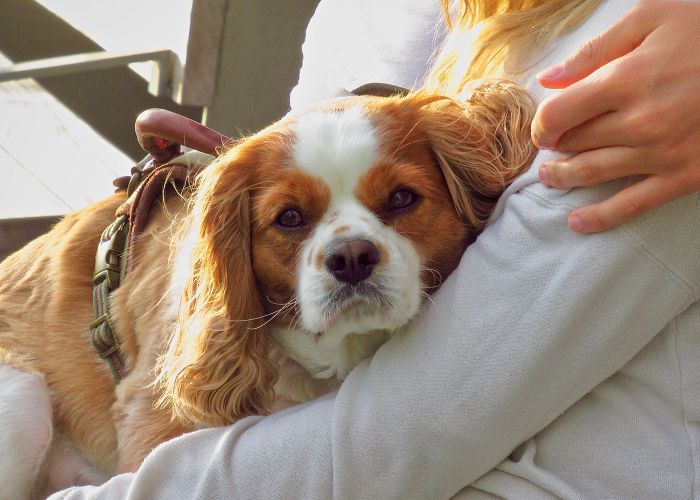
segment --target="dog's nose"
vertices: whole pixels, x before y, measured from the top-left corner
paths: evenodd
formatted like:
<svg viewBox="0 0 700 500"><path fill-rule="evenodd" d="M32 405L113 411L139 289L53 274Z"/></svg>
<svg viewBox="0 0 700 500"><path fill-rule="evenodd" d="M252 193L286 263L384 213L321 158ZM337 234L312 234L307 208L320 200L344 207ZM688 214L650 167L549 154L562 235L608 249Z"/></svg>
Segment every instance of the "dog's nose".
<svg viewBox="0 0 700 500"><path fill-rule="evenodd" d="M380 254L378 249L375 244L368 240L360 239L353 239L339 242L329 247L326 254L324 261L326 267L336 278L342 282L354 285L368 278L372 274L374 267L380 262Z"/></svg>

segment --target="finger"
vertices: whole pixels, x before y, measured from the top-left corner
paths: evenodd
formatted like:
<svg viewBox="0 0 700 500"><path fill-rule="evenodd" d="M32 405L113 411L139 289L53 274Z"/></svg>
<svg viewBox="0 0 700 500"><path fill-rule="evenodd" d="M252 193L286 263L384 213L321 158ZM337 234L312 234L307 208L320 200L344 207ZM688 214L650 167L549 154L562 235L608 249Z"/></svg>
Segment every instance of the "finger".
<svg viewBox="0 0 700 500"><path fill-rule="evenodd" d="M622 112L615 111L606 113L595 117L565 132L558 140L555 146L556 150L562 152L577 152L617 146L633 146L639 144L639 135L634 127L627 126L627 122Z"/></svg>
<svg viewBox="0 0 700 500"><path fill-rule="evenodd" d="M588 41L562 63L551 67L538 74L537 77L543 86L549 88L564 88L586 77L602 66L632 51L641 44L646 37L656 26L647 6L639 6L632 10L620 20L600 35Z"/></svg>
<svg viewBox="0 0 700 500"><path fill-rule="evenodd" d="M578 82L565 91L547 98L539 105L532 123L532 138L536 146L542 149L555 149L560 138L567 131L595 117L611 111L615 111L615 93L607 91L604 87L605 83L598 75Z"/></svg>
<svg viewBox="0 0 700 500"><path fill-rule="evenodd" d="M669 201L689 193L677 183L668 182L668 178L664 178L657 176L651 176L622 190L612 197L602 202L577 209L569 214L568 222L569 226L573 231L584 234L601 232L634 219L651 210Z"/></svg>
<svg viewBox="0 0 700 500"><path fill-rule="evenodd" d="M591 186L619 178L651 173L651 169L647 166L640 163L636 157L634 148L625 147L615 147L583 152L573 157L547 162L541 166L538 173L540 180L545 186L563 189L584 186Z"/></svg>

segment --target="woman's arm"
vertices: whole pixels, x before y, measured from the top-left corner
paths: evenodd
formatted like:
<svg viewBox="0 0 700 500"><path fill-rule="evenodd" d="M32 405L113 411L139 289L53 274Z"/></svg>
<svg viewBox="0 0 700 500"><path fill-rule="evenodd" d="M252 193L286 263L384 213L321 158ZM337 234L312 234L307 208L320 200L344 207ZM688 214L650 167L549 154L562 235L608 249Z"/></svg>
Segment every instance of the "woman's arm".
<svg viewBox="0 0 700 500"><path fill-rule="evenodd" d="M418 322L383 346L371 361L356 367L337 394L267 417L246 419L229 428L205 430L172 440L156 449L135 475L120 476L100 488L72 489L53 498L189 498L447 497L454 494L502 461L515 447L542 429L598 384L622 367L673 318L696 299L700 273L693 256L700 243L700 219L697 215L698 197L682 199L629 225L596 235L580 236L566 229L566 218L571 207L602 200L623 186L622 182L592 189L554 191L537 184L534 168L508 190L501 215L467 251L459 267L439 291Z"/></svg>
<svg viewBox="0 0 700 500"><path fill-rule="evenodd" d="M662 204L700 189L700 3L651 0L642 2L621 20L601 35L584 44L571 58L539 74L540 81L548 88L568 88L542 103L533 124L533 138L538 146L564 152L577 152L575 156L544 165L539 172L543 183L554 187L563 188L593 185L612 179L633 175L646 175L644 179L605 201L573 211L568 219L571 229L584 233L601 231L630 220Z"/></svg>

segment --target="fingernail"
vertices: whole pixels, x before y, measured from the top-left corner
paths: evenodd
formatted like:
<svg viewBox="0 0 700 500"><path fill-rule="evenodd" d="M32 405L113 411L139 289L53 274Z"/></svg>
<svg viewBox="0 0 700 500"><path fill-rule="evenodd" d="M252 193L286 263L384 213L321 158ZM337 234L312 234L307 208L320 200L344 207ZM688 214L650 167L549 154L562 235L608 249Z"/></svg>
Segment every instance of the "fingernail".
<svg viewBox="0 0 700 500"><path fill-rule="evenodd" d="M547 187L552 187L551 178L550 180L548 169L549 165L548 164L545 164L541 165L538 172L538 176L541 183Z"/></svg>
<svg viewBox="0 0 700 500"><path fill-rule="evenodd" d="M582 219L577 215L570 215L568 220L568 224L571 229L572 230L578 233L582 233L584 229L584 225Z"/></svg>
<svg viewBox="0 0 700 500"><path fill-rule="evenodd" d="M556 65L548 68L537 74L537 78L540 80L548 80L553 79L557 77L562 74L564 69L563 65Z"/></svg>

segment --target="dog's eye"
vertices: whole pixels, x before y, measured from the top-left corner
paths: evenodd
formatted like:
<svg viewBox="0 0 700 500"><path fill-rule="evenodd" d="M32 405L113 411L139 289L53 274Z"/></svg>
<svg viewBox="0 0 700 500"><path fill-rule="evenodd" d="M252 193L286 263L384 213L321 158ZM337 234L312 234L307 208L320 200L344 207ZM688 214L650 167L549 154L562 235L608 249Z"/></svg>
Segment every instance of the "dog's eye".
<svg viewBox="0 0 700 500"><path fill-rule="evenodd" d="M399 189L391 193L389 197L389 207L390 211L394 211L403 209L408 207L414 203L417 199L417 195L413 192L407 189Z"/></svg>
<svg viewBox="0 0 700 500"><path fill-rule="evenodd" d="M304 226L305 222L303 216L297 209L289 208L282 211L278 217L276 221L279 226L285 229L297 229Z"/></svg>

